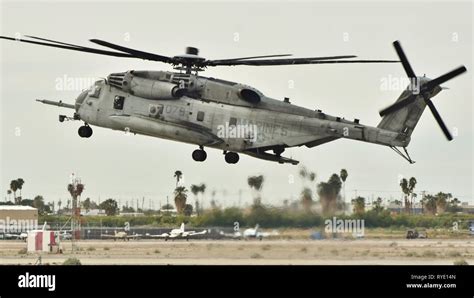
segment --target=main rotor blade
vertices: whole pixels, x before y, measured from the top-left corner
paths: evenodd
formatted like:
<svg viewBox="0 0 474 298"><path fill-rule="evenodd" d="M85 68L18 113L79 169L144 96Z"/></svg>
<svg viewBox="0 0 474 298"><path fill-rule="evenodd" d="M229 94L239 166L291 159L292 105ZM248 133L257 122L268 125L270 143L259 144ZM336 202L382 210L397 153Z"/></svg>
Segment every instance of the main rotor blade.
<svg viewBox="0 0 474 298"><path fill-rule="evenodd" d="M409 78L416 78L416 76L404 52L399 41L398 40L394 42L393 45L401 61L406 73Z"/></svg>
<svg viewBox="0 0 474 298"><path fill-rule="evenodd" d="M448 140L449 141L453 140L453 138L445 124L434 105L430 99L428 98L429 99L425 99L425 101L430 109L434 117L438 123L442 130Z"/></svg>
<svg viewBox="0 0 474 298"><path fill-rule="evenodd" d="M291 56L291 54L287 54L285 55L275 55L261 56L249 57L229 59L209 60L205 61L209 66L215 66L220 65L225 66L236 65L238 64L230 64L233 62L237 62L243 60L247 60L257 58L277 57L280 56ZM250 61L274 61L283 62L285 61L291 65L293 61L320 60L344 59L349 58L354 58L358 56L352 55L346 55L344 56L337 56L319 57L299 58L277 59L254 60Z"/></svg>
<svg viewBox="0 0 474 298"><path fill-rule="evenodd" d="M213 63L212 59L207 66L231 66L238 65L261 66L266 66L289 65L318 64L348 63L395 63L401 61L391 60L329 60L332 59L336 59L351 58L354 56L335 56L331 57L325 57L303 58L286 59L256 60L241 60L218 63Z"/></svg>
<svg viewBox="0 0 474 298"><path fill-rule="evenodd" d="M81 48L85 48L85 47L73 44L67 43L62 42L49 39L33 36L29 35L25 35L25 37L26 37L38 40L46 41L51 43L62 44L60 45L65 45L73 47Z"/></svg>
<svg viewBox="0 0 474 298"><path fill-rule="evenodd" d="M22 39L3 36L0 36L0 39L4 39L9 40L21 42L34 44L51 47L59 48L76 51L91 53L117 57L136 58L135 56L126 53L122 53L97 49L85 47L77 46L72 46L57 44L48 43L33 41Z"/></svg>
<svg viewBox="0 0 474 298"><path fill-rule="evenodd" d="M384 116L388 114L392 113L399 110L412 103L416 100L417 97L418 96L413 94L408 97L407 98L397 102L390 106L384 109L379 112L380 116Z"/></svg>
<svg viewBox="0 0 474 298"><path fill-rule="evenodd" d="M94 43L98 44L102 46L107 47L127 53L128 53L137 57L140 58L153 61L158 61L167 63L171 63L172 59L169 57L146 52L133 49L110 43L106 41L95 39L91 39L90 41Z"/></svg>
<svg viewBox="0 0 474 298"><path fill-rule="evenodd" d="M465 66L460 66L452 71L438 77L426 83L426 87L430 89L447 81L463 73L467 70Z"/></svg>
<svg viewBox="0 0 474 298"><path fill-rule="evenodd" d="M275 55L267 55L257 56L245 57L235 58L221 59L217 59L209 60L207 61L218 62L223 62L241 60L253 59L260 58L264 58L279 57L292 56L292 54L279 54Z"/></svg>

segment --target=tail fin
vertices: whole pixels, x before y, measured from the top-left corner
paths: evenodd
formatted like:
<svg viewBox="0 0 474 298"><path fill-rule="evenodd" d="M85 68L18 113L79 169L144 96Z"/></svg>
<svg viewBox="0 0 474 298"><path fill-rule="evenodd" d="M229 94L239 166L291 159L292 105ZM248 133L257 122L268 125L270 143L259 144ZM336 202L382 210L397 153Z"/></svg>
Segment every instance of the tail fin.
<svg viewBox="0 0 474 298"><path fill-rule="evenodd" d="M180 227L180 229L183 233L185 229L185 225L184 222L183 222Z"/></svg>
<svg viewBox="0 0 474 298"><path fill-rule="evenodd" d="M397 111L384 116L381 121L377 126L378 128L405 134L409 141L411 135L421 116L426 106L426 104L422 97L420 96L412 103L401 109ZM412 94L412 91L406 89L399 97L396 102L398 102L406 98Z"/></svg>

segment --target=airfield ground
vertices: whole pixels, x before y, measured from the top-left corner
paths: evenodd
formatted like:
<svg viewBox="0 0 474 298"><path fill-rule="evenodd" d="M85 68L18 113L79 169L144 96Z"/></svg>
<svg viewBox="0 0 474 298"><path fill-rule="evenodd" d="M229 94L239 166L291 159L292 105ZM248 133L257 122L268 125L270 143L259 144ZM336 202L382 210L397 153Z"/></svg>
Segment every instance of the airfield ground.
<svg viewBox="0 0 474 298"><path fill-rule="evenodd" d="M62 242L65 250L63 254L42 254L42 264L61 265L67 258L76 257L85 265L129 265L133 264L148 265L154 264L207 265L274 265L278 264L313 265L367 265L371 264L402 265L412 264L417 265L452 265L454 261L462 259L474 266L474 239L421 239L409 240L401 238L397 239L317 240L274 240L266 239L262 241L254 240L197 240L183 241L141 240L137 241L85 240L77 242L77 251L71 252L71 241ZM34 264L39 255L25 253L26 244L21 241L0 241L0 264Z"/></svg>

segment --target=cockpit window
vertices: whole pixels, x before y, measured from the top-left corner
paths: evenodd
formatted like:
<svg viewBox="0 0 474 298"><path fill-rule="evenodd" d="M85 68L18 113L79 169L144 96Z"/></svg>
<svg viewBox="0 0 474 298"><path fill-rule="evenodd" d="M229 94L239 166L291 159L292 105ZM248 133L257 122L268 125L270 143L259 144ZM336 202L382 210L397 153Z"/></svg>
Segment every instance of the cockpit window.
<svg viewBox="0 0 474 298"><path fill-rule="evenodd" d="M84 101L87 96L88 92L87 91L83 91L77 98L76 100L76 104L77 104L81 105Z"/></svg>

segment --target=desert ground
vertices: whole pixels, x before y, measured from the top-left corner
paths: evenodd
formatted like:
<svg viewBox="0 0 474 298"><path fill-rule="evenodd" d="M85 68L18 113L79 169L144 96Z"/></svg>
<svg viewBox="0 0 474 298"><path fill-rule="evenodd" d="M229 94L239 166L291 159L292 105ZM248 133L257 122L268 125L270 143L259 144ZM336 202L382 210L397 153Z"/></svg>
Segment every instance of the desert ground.
<svg viewBox="0 0 474 298"><path fill-rule="evenodd" d="M62 241L64 250L62 254L45 253L41 255L43 264L60 265L68 258L77 257L83 265L164 265L172 264L179 265L373 265L451 265L458 260L466 260L470 265L474 265L474 239L394 239L365 239L349 240L345 239L303 240L263 239L263 241L253 240L191 240L187 241L137 240L124 241L102 240L83 240L76 242L74 251L70 241ZM25 241L0 241L0 264L35 264L38 258L38 254L27 254Z"/></svg>

